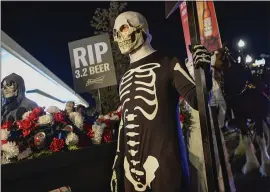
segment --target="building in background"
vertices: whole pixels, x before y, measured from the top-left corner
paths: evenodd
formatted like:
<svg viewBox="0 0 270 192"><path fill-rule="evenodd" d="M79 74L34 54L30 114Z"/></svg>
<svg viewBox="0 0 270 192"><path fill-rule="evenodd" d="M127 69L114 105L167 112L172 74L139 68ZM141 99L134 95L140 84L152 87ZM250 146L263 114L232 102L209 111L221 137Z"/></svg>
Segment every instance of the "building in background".
<svg viewBox="0 0 270 192"><path fill-rule="evenodd" d="M65 103L68 101L74 101L76 105L81 104L88 107L88 103L72 89L62 81L43 65L25 50L6 34L1 30L1 80L12 73L15 73L19 75L23 78L25 82L26 92L26 96L30 99L34 101L40 106L45 107L52 106L56 106L60 108L60 109L64 109Z"/></svg>

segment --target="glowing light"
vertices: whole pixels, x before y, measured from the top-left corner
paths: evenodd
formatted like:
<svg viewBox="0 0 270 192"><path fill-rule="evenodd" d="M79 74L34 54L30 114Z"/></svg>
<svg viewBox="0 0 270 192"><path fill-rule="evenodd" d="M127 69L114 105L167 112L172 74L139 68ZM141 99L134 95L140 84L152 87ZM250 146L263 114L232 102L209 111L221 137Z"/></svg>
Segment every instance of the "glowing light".
<svg viewBox="0 0 270 192"><path fill-rule="evenodd" d="M258 65L265 65L265 59L264 58L260 60L255 60L255 64Z"/></svg>
<svg viewBox="0 0 270 192"><path fill-rule="evenodd" d="M243 48L245 45L245 43L241 38L238 43L238 46L239 48Z"/></svg>
<svg viewBox="0 0 270 192"><path fill-rule="evenodd" d="M253 59L252 58L250 55L247 55L246 58L246 63L248 63L252 62Z"/></svg>
<svg viewBox="0 0 270 192"><path fill-rule="evenodd" d="M239 55L237 59L238 63L241 63L241 57Z"/></svg>

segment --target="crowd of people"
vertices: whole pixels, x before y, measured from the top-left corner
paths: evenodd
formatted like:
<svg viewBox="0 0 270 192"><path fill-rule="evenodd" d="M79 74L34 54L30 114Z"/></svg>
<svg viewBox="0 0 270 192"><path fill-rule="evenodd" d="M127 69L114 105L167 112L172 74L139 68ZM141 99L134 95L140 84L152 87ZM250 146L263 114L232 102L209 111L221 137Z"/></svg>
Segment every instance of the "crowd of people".
<svg viewBox="0 0 270 192"><path fill-rule="evenodd" d="M213 66L213 78L218 83L220 92L219 97L220 99L222 95L224 99L220 106L227 106L222 115L222 122L226 122L223 127L220 127L225 135L232 132L235 128L240 132L244 151L246 156L246 162L241 171L245 174L249 173L254 170L259 170L262 176L269 176L270 174L269 166L270 162L269 155L270 149L269 134L270 128L269 117L269 87L270 83L269 78L269 63L266 63L262 68L262 73L252 73L252 68L243 61L239 63L234 60L227 46L222 49L221 48L216 56L215 66ZM261 162L259 163L254 150L253 142L255 137L261 152ZM254 135L254 137L250 137L250 135ZM213 92L215 91L213 87Z"/></svg>

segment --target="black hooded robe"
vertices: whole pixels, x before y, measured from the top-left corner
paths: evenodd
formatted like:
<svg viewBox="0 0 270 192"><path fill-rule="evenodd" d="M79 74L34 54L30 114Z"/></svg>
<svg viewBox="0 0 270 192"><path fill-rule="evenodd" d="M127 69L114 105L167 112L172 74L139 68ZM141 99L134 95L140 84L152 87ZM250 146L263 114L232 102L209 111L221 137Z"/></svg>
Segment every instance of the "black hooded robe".
<svg viewBox="0 0 270 192"><path fill-rule="evenodd" d="M119 92L122 108L122 117L119 129L119 134L117 150L115 160L113 167L114 168L111 185L112 190L117 192L121 191L130 192L140 191L167 192L178 192L183 190L183 186L187 181L189 176L185 148L180 130L179 113L179 94L189 103L192 108L198 110L196 91L196 87L185 66L180 63L176 58L171 58L164 55L157 51L142 59L131 64L128 70L124 75L121 81ZM208 84L212 82L211 72L208 72L207 79Z"/></svg>
<svg viewBox="0 0 270 192"><path fill-rule="evenodd" d="M1 115L1 123L2 123L8 120L14 121L19 120L21 120L23 115L25 112L33 110L34 108L38 106L36 103L25 97L25 85L24 81L22 77L14 73L12 73L6 77L2 80L1 85L5 81L9 83L14 81L17 85L17 96L12 97L7 99L3 98L2 102Z"/></svg>

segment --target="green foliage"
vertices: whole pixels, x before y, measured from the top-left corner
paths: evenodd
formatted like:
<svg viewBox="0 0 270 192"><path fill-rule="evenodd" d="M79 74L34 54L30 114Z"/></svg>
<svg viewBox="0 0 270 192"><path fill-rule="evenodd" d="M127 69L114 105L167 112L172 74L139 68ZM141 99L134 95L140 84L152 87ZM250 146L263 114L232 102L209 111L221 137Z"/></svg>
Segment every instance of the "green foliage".
<svg viewBox="0 0 270 192"><path fill-rule="evenodd" d="M127 68L129 63L129 59L127 55L122 55L120 52L117 44L113 42L113 30L114 22L116 18L119 14L123 12L127 5L127 3L123 2L119 2L113 1L109 3L109 7L105 9L97 8L94 14L91 22L91 26L95 29L94 33L97 35L105 33L109 33L112 44L112 50L115 68L117 78L117 82L119 82L122 76ZM101 102L102 106L102 110L103 114L105 114L111 111L116 109L120 102L118 93L117 86L112 86L100 89ZM98 91L94 90L92 93L97 102L99 100L98 95Z"/></svg>
<svg viewBox="0 0 270 192"><path fill-rule="evenodd" d="M42 150L42 151L35 153L34 153L29 157L28 158L28 159L32 159L40 157L48 156L52 154L52 153L54 153L49 150Z"/></svg>
<svg viewBox="0 0 270 192"><path fill-rule="evenodd" d="M68 148L69 152L70 151L78 150L80 148L76 145L69 145Z"/></svg>

